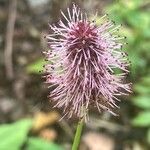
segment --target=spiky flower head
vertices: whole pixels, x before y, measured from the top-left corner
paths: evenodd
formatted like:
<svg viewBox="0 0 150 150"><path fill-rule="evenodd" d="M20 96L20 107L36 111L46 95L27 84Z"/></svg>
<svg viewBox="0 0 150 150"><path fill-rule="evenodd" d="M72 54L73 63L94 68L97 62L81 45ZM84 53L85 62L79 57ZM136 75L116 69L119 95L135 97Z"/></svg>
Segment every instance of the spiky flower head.
<svg viewBox="0 0 150 150"><path fill-rule="evenodd" d="M55 103L54 107L62 108L64 111L64 115L68 115L68 117L72 117L72 115L79 117L84 117L88 116L88 111L90 106L96 106L99 111L107 111L115 115L115 114L112 110L117 107L116 101L119 101L118 96L123 95L130 92L130 84L126 83L123 83L123 80L128 71L127 67L129 64L126 57L126 53L121 51L123 43L120 41L125 37L119 37L115 34L120 26L115 26L113 22L108 19L107 14L101 17L102 24L99 26L96 25L94 21L88 20L87 15L82 13L82 11L74 3L72 9L67 8L68 15L65 15L62 11L61 13L65 20L64 23L61 19L57 25L49 25L51 30L52 30L52 34L48 34L46 37L50 50L45 52L47 59L49 63L45 65L46 77L46 82L51 84L56 87L50 93L49 98ZM114 68L120 68L124 73L119 74L115 74Z"/></svg>

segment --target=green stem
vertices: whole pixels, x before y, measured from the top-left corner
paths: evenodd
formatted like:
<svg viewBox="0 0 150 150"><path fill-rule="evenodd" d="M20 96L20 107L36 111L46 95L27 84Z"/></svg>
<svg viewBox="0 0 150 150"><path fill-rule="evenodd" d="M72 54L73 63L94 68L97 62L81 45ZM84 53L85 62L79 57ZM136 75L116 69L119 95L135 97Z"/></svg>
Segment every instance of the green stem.
<svg viewBox="0 0 150 150"><path fill-rule="evenodd" d="M80 141L82 131L84 122L83 119L83 118L79 120L76 131L73 143L72 148L72 150L78 150L78 148Z"/></svg>

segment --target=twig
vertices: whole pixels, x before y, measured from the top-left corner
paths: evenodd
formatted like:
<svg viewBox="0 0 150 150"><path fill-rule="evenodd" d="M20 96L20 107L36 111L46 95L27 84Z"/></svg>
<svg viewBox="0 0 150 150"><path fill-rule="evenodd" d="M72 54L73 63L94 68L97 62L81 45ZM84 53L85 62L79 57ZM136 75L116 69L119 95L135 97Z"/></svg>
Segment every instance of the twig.
<svg viewBox="0 0 150 150"><path fill-rule="evenodd" d="M4 58L5 63L6 75L8 79L13 79L14 77L13 64L12 60L13 44L13 39L14 29L16 17L17 7L17 0L10 0L9 9L8 19L6 31L6 39L5 43Z"/></svg>
<svg viewBox="0 0 150 150"><path fill-rule="evenodd" d="M129 130L127 127L114 123L107 121L96 118L92 118L94 117L90 118L91 121L87 123L87 126L91 128L99 128L97 127L108 129L108 130L116 132L117 131L125 131L125 132Z"/></svg>
<svg viewBox="0 0 150 150"><path fill-rule="evenodd" d="M68 124L63 118L60 123L59 121L58 123L68 136L72 141L73 139L73 135L74 137L73 132L71 128Z"/></svg>

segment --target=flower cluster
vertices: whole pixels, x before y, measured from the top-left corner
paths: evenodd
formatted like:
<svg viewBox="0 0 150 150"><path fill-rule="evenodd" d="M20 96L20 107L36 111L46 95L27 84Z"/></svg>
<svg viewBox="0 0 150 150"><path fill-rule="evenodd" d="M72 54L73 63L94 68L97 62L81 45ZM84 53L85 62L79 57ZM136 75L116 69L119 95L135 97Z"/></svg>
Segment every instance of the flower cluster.
<svg viewBox="0 0 150 150"><path fill-rule="evenodd" d="M52 32L46 36L48 44L50 50L43 52L46 56L49 63L45 65L46 77L46 82L54 86L53 91L50 92L49 98L55 103L55 107L61 108L64 110L64 114L70 116L75 115L78 117L84 117L88 116L89 105L96 106L99 111L107 111L115 115L115 114L112 110L117 107L116 101L119 101L118 96L120 95L124 95L130 91L130 83L124 83L124 78L128 72L127 66L128 68L129 63L126 57L126 53L121 51L123 44L121 41L124 37L121 37L116 34L120 26L116 26L111 20L109 20L107 15L104 15L101 19L102 24L98 26L96 25L95 21L88 20L87 15L83 13L74 3L72 9L67 9L68 15L66 15L62 12L61 12L64 18L64 23L61 19L57 25L49 25ZM122 70L123 72L119 74L115 74L116 70L115 68Z"/></svg>

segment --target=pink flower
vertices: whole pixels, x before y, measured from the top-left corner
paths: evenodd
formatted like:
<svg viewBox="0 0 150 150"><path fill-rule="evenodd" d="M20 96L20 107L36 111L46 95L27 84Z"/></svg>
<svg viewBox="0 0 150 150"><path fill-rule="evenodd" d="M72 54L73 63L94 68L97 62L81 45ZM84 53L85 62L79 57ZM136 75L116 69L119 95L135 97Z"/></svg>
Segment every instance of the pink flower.
<svg viewBox="0 0 150 150"><path fill-rule="evenodd" d="M57 26L53 25L49 25L53 33L46 36L47 40L50 50L45 52L47 59L49 63L45 65L46 77L46 82L51 84L56 87L50 93L49 98L55 103L55 107L62 108L65 114L63 115L68 115L68 117L72 117L72 115L79 117L87 117L88 115L89 106L96 106L100 113L102 111L107 111L115 115L115 114L112 110L117 107L116 101L119 101L118 96L124 95L130 91L130 83L123 83L124 78L128 71L127 67L129 64L126 57L126 53L121 51L122 44L121 40L125 37L120 37L115 34L118 30L119 26L115 26L114 23L107 18L107 15L104 15L101 19L103 23L99 26L96 25L94 21L89 21L86 14L83 14L79 8L73 3L73 7L70 11L69 7L67 10L68 14L67 16L61 11L66 23L60 20ZM119 74L115 74L115 68L121 69L124 73Z"/></svg>

